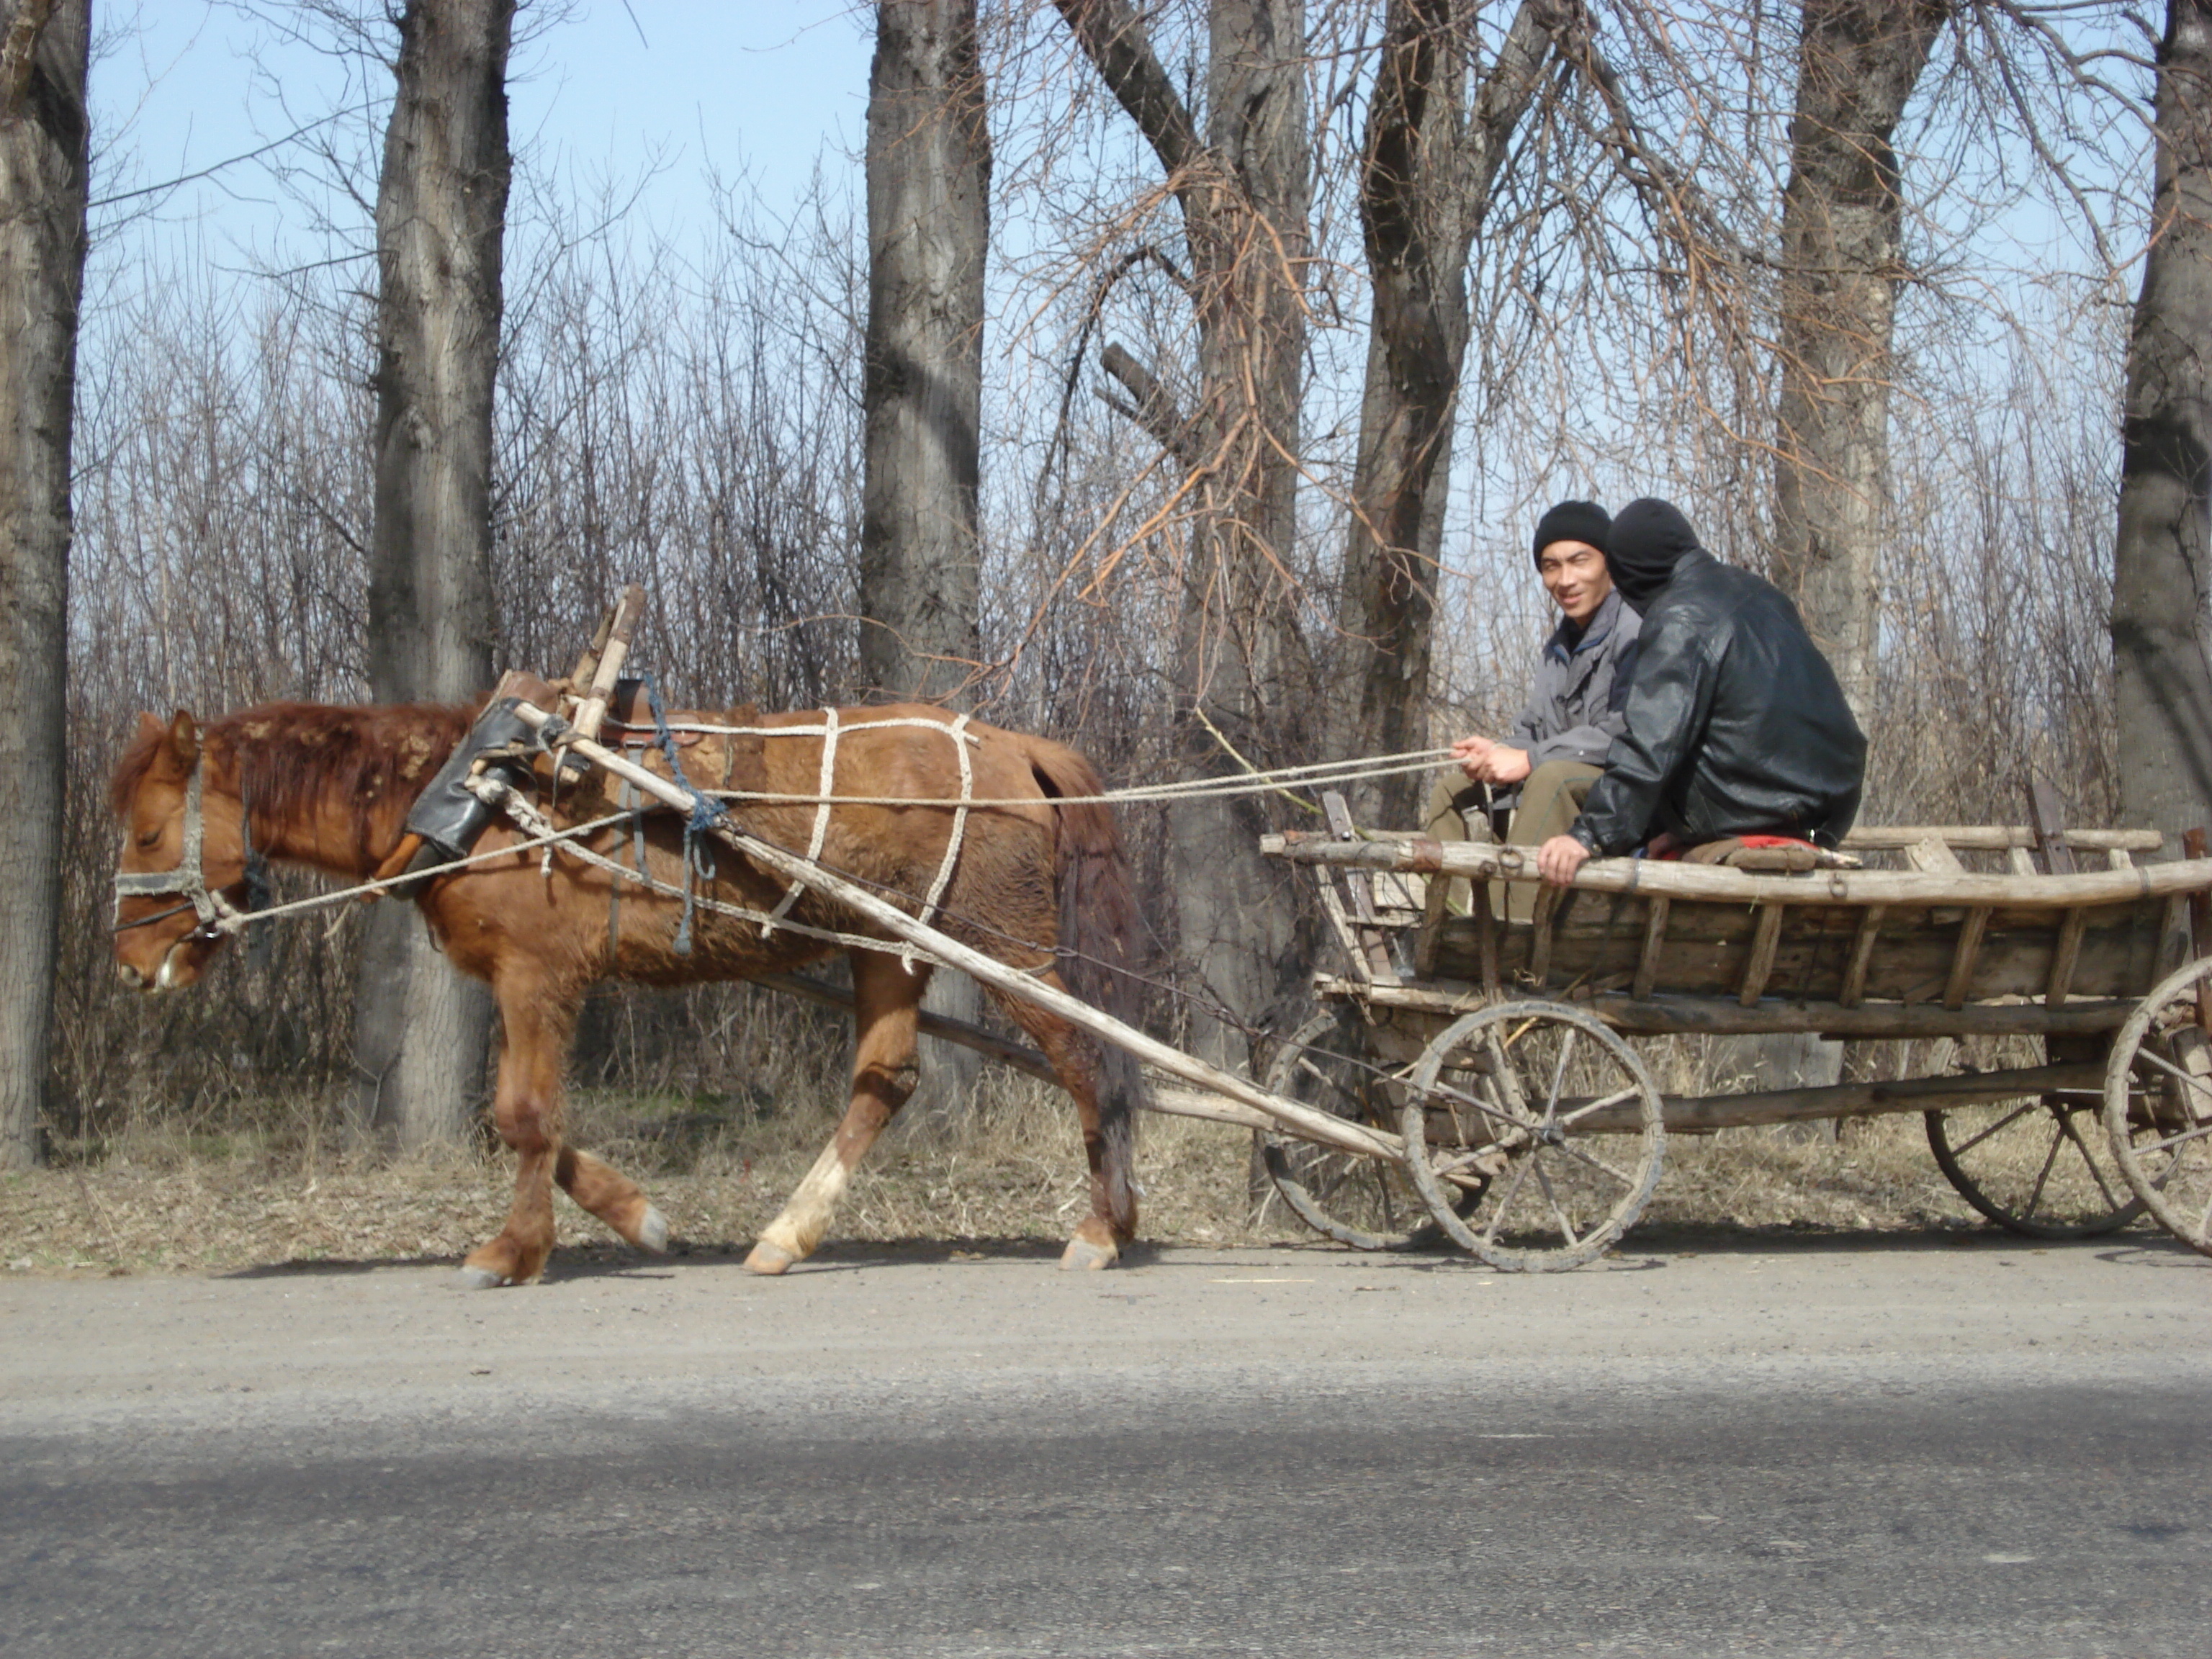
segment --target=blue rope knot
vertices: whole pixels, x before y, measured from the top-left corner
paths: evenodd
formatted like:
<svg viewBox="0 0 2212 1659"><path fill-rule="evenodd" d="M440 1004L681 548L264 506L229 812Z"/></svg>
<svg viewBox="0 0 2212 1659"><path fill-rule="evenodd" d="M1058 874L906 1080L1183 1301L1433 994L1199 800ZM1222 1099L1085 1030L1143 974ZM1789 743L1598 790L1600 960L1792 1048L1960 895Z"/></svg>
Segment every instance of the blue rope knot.
<svg viewBox="0 0 2212 1659"><path fill-rule="evenodd" d="M655 728L655 741L668 762L672 779L690 798L691 810L684 828L684 854L683 913L672 948L679 957L691 955L696 887L695 876L714 880L717 872L708 851L700 844L704 836L727 821L725 805L701 792L690 781L680 760L678 746L670 729L655 676L648 670L641 672Z"/></svg>

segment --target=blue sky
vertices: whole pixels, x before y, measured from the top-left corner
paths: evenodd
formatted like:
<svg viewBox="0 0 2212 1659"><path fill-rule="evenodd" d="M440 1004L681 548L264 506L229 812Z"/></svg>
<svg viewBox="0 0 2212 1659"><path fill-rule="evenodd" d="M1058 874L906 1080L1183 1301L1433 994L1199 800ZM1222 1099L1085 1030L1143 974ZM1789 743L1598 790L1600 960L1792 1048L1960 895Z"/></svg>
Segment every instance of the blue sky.
<svg viewBox="0 0 2212 1659"><path fill-rule="evenodd" d="M517 51L510 93L511 135L536 171L645 183L640 206L649 222L672 231L708 210L708 168L750 179L770 206L787 202L805 184L825 144L855 152L863 128L872 33L866 9L850 0L580 0L570 21L548 21L526 7L520 28L537 37ZM389 74L361 75L301 44L283 41L261 15L216 0L114 0L97 15L102 46L90 88L100 149L95 197L154 186L246 155L344 103L375 105L352 119L355 131L374 137L388 111ZM155 228L202 233L203 245L226 264L292 253L301 214L279 191L268 163L301 160L305 148L293 143L197 181L96 211L95 228L127 239ZM124 216L152 205L155 222Z"/></svg>

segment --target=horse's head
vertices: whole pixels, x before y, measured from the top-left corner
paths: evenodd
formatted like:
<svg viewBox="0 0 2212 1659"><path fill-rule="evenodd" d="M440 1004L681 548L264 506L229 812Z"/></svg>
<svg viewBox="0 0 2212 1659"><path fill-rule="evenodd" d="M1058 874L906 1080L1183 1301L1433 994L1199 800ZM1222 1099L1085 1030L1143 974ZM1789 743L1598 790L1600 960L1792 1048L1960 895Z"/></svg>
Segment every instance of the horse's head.
<svg viewBox="0 0 2212 1659"><path fill-rule="evenodd" d="M149 992L192 984L230 933L227 921L253 908L261 872L234 775L218 777L205 762L198 727L190 714L179 710L167 725L152 714L141 714L138 732L117 768L111 799L125 834L116 885L113 945L125 981Z"/></svg>

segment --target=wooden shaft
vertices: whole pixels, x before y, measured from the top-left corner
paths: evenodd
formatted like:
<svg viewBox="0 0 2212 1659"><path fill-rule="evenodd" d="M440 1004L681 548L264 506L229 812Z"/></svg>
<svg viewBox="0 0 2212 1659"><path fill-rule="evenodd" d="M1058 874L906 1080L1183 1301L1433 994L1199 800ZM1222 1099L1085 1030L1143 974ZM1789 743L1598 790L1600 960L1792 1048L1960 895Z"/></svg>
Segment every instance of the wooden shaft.
<svg viewBox="0 0 2212 1659"><path fill-rule="evenodd" d="M2059 909L2212 890L2212 860L2169 862L2124 871L2087 872L2067 877L1928 873L1893 871L1820 871L1801 876L1759 875L1725 866L1607 858L1585 863L1571 884L1582 890L1725 901L1733 903L1948 905ZM1338 842L1294 832L1262 836L1262 852L1294 861L1418 873L1534 880L1534 861L1528 848L1431 841Z"/></svg>
<svg viewBox="0 0 2212 1659"><path fill-rule="evenodd" d="M968 1048L1039 1080L1059 1086L1059 1080L1044 1054L966 1022L924 1011L918 1015L918 1029L922 1035ZM1154 1088L1144 1105L1152 1111L1249 1128L1276 1130L1281 1126L1266 1114L1206 1092ZM761 975L752 982L828 1006L850 1012L855 1000L850 990L799 975Z"/></svg>
<svg viewBox="0 0 2212 1659"><path fill-rule="evenodd" d="M760 865L837 902L940 961L1016 998L1039 1006L1170 1075L1264 1113L1281 1127L1341 1149L1396 1160L1403 1151L1399 1137L1361 1126L1268 1093L1247 1080L1174 1048L1080 1000L958 942L878 896L790 851L733 829L717 828L717 836ZM573 743L575 751L656 799L688 812L693 802L688 792L587 738ZM542 727L551 717L544 711L525 703L517 713L533 727Z"/></svg>

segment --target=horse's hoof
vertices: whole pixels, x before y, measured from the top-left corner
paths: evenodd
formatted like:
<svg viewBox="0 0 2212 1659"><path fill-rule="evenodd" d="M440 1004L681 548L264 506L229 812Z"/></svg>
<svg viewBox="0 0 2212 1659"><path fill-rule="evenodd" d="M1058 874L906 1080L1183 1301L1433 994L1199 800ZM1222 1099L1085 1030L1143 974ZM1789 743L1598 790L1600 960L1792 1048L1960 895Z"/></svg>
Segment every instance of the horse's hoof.
<svg viewBox="0 0 2212 1659"><path fill-rule="evenodd" d="M1113 1267L1120 1257L1118 1249L1110 1245L1100 1245L1077 1237L1069 1241L1058 1264L1061 1271L1100 1271Z"/></svg>
<svg viewBox="0 0 2212 1659"><path fill-rule="evenodd" d="M504 1276L483 1267L463 1266L457 1274L459 1287L466 1290L486 1290L505 1287L510 1281Z"/></svg>
<svg viewBox="0 0 2212 1659"><path fill-rule="evenodd" d="M669 1230L666 1219L656 1207L649 1206L639 1228L635 1242L637 1248L655 1255L665 1254L668 1247Z"/></svg>
<svg viewBox="0 0 2212 1659"><path fill-rule="evenodd" d="M743 1265L750 1272L765 1276L782 1275L799 1259L781 1247L763 1240L756 1243Z"/></svg>

